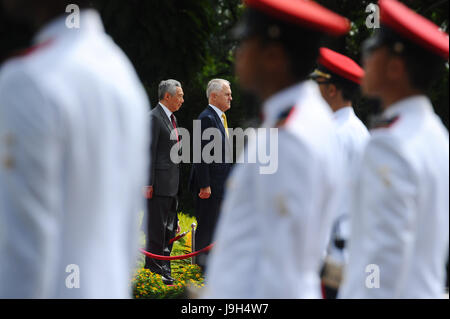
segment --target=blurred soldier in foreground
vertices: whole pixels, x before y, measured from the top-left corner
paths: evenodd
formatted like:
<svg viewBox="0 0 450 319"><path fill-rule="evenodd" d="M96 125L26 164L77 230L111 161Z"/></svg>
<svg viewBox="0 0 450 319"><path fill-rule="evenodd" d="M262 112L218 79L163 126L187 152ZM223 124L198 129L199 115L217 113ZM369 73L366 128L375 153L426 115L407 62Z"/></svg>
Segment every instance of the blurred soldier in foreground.
<svg viewBox="0 0 450 319"><path fill-rule="evenodd" d="M432 23L395 0L379 0L381 29L364 44L364 64L365 76L362 83L363 91L366 95L380 97L384 111L381 117L374 121L370 139L364 153L355 191L349 252L349 263L339 296L345 298L442 298L449 239L449 148L448 132L435 113L429 99L425 94L429 86L436 80L449 54L448 36Z"/></svg>
<svg viewBox="0 0 450 319"><path fill-rule="evenodd" d="M343 196L338 213L334 221L330 241L328 245L323 272L323 278L324 292L327 299L336 298L337 291L341 280L342 269L348 260L348 252L345 248L350 232L350 222L349 213L351 201L350 190L354 180L355 171L366 143L369 137L368 130L355 114L352 104L359 92L359 86L364 73L360 66L350 58L326 48L321 48L318 63L318 67L311 75L319 86L322 96L332 109L337 126L337 135L340 147L343 154L346 168L345 175L346 184L343 190Z"/></svg>
<svg viewBox="0 0 450 319"><path fill-rule="evenodd" d="M138 245L138 213L144 209L144 198L141 191L146 182L148 160L148 98L131 64L123 53L105 33L99 14L91 9L84 9L86 1L77 1L82 9L78 27L68 28L66 8L70 1L2 0L4 7L12 16L24 20L37 30L33 47L3 64L0 75L0 298L127 298L131 296L130 281L135 264Z"/></svg>
<svg viewBox="0 0 450 319"><path fill-rule="evenodd" d="M260 165L248 163L236 165L228 182L225 199L216 234L216 245L211 254L205 296L209 298L321 298L319 271L322 258L331 229L341 186L341 160L331 111L322 98L317 84L312 81L306 81L316 62L320 40L325 33L336 35L345 34L349 28L349 21L311 1L271 0L248 0L242 24L236 30L242 41L237 53L236 70L242 87L256 94L263 102L262 110L266 132L258 131L258 135L249 141L243 156L257 153L259 148L266 146L263 135L270 135L277 138L276 153L271 155L278 161L278 170L272 174L261 173ZM269 128L279 128L269 132Z"/></svg>

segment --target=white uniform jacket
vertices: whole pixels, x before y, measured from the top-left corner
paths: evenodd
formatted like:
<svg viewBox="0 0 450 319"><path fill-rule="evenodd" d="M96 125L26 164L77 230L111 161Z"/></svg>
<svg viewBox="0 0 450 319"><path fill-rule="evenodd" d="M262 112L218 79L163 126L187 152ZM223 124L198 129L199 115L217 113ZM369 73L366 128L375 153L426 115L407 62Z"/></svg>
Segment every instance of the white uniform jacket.
<svg viewBox="0 0 450 319"><path fill-rule="evenodd" d="M131 296L129 286L138 246L138 214L145 207L142 190L148 175L148 98L131 64L124 54L105 33L100 17L95 10L81 11L80 28L69 29L66 25L66 17L57 18L45 26L35 37L36 46L25 55L11 59L2 66L0 76L0 298L125 298Z"/></svg>
<svg viewBox="0 0 450 319"><path fill-rule="evenodd" d="M337 110L334 114L335 121L337 125L337 135L340 148L344 155L345 172L344 177L347 183L344 187L342 200L340 204L337 217L333 224L332 232L328 249L328 257L338 264L345 264L347 260L347 249L341 249L335 246L335 239L347 241L350 235L350 218L349 214L352 202L351 195L351 191L354 180L356 167L358 167L364 148L370 136L366 127L356 115L352 107L348 106Z"/></svg>
<svg viewBox="0 0 450 319"><path fill-rule="evenodd" d="M279 126L278 133L272 131L271 138L277 137L277 143L271 142L270 161L278 161L272 174L262 174L261 166L268 161L262 161L258 164L237 164L230 178L216 235L216 245L213 249L206 279L206 298L320 298L320 272L321 260L337 206L341 180L341 165L332 113L321 97L316 82L306 81L280 92L266 101L264 107L265 122L262 129ZM254 139L250 139L244 156L255 154L268 144L262 138L266 134L260 130ZM291 109L286 119L280 121L280 115Z"/></svg>
<svg viewBox="0 0 450 319"><path fill-rule="evenodd" d="M357 183L354 190L354 205L352 211L352 231L349 247L349 264L346 272L343 286L339 294L341 298L440 298L443 294L445 275L445 263L448 255L449 233L449 145L448 132L434 112L429 99L424 96L412 96L396 103L387 108L383 115L389 124L371 131L371 138L364 153Z"/></svg>

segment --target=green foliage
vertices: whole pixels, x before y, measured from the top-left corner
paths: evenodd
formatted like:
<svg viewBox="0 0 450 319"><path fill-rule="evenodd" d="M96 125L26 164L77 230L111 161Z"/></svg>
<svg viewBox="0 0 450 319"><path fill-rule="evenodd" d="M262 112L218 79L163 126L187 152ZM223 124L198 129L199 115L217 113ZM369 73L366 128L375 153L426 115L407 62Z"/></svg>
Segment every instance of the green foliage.
<svg viewBox="0 0 450 319"><path fill-rule="evenodd" d="M161 276L153 273L148 270L143 268L144 263L144 259L142 254L138 267L132 281L133 293L134 298L139 299L158 299L187 298L187 288L190 286L200 289L204 286L204 278L198 265L191 265L191 258L171 261L172 276L175 280L174 285L167 286L161 281ZM175 242L172 249L171 256L178 256L191 253L192 242L191 233L188 233L186 236ZM178 215L181 232L190 231L192 223L196 223L197 219L181 212ZM141 232L141 247L145 247L145 236Z"/></svg>
<svg viewBox="0 0 450 319"><path fill-rule="evenodd" d="M180 125L192 132L192 122L207 105L205 93L206 85L210 79L220 77L230 81L233 93L232 108L228 111L227 116L230 127L248 127L259 111L258 103L240 90L234 71L234 53L237 43L231 36L231 31L238 21L243 11L242 0L176 0L158 1L136 0L131 1L109 0L97 0L108 32L131 59L144 83L153 105L157 103L157 84L163 79L174 78L182 82L185 95L185 103L176 114ZM365 25L368 14L365 9L369 3L377 1L363 0L359 1L349 0L316 0L326 7L348 18L352 23L352 30L347 37L325 39L323 45L350 56L357 62L361 62L360 50L362 42L374 32ZM403 2L431 20L448 32L448 1L436 0L408 0ZM437 112L447 127L449 115L448 67L442 79L435 84L429 94ZM181 182L184 187L180 200L180 209L189 214L193 213L193 195L187 189L191 164L182 164L182 178ZM365 99L356 102L355 112L367 125L369 115L375 112L375 102Z"/></svg>
<svg viewBox="0 0 450 319"><path fill-rule="evenodd" d="M344 54L349 56L357 62L361 62L361 46L364 40L371 36L374 30L366 28L366 20L369 14L365 10L368 4L373 3L377 3L377 1L365 0L358 1L348 0L334 1L336 0L316 0L317 2L334 11L348 18L352 23L352 29L348 36L338 39L328 39L324 45ZM404 3L418 13L428 18L447 32L449 28L449 20L448 16L449 6L449 1L445 0L403 0ZM447 67L428 93L435 108L436 113L440 116L444 124L449 128L449 104L448 85L449 71ZM362 99L357 105L356 112L359 117L367 124L368 116L376 112L373 101Z"/></svg>
<svg viewBox="0 0 450 319"><path fill-rule="evenodd" d="M175 242L173 246L171 255L174 256L184 255L192 252L192 232L189 232L186 236ZM193 223L197 224L195 217L193 217L187 214L181 213L178 213L179 222L181 230L180 231L181 233L193 230L192 229L191 226ZM179 273L179 269L188 265L192 263L192 257L187 259L180 260L171 262L172 268L173 273Z"/></svg>
<svg viewBox="0 0 450 319"><path fill-rule="evenodd" d="M231 29L235 24L242 10L241 0L173 0L159 1L137 0L132 1L110 0L96 0L96 5L102 15L106 30L125 52L133 63L146 89L153 107L157 104L157 88L160 81L169 78L177 79L182 83L185 96L185 103L176 115L180 126L192 131L192 120L196 118L207 105L206 94L206 85L211 78L221 77L230 80L233 88L236 110L230 110L231 126L234 120L245 118L245 108L241 108L233 71L233 50L234 44L229 35ZM181 209L189 214L193 212L192 194L184 190L180 201ZM187 164L182 164L182 185L187 185L191 166Z"/></svg>
<svg viewBox="0 0 450 319"><path fill-rule="evenodd" d="M157 85L162 79L175 78L185 84L189 83L204 63L208 45L205 41L213 30L212 21L212 7L209 0L181 1L172 0L162 1L145 1L97 0L97 6L102 15L107 31L130 58L148 91L151 101L155 105L157 101Z"/></svg>
<svg viewBox="0 0 450 319"><path fill-rule="evenodd" d="M232 107L227 114L229 127L248 127L259 111L259 104L240 90L234 72L234 52L237 44L231 36L231 31L238 21L243 11L242 0L170 0L160 1L138 0L93 0L103 19L107 32L129 57L143 82L153 106L157 104L157 86L161 80L171 78L181 81L185 94L185 103L176 115L180 126L192 131L192 122L207 105L205 93L207 83L210 79L219 77L227 79L232 83L233 98ZM374 31L364 26L368 15L365 9L369 3L378 1L364 0L316 0L318 2L352 21L352 30L347 37L326 39L324 45L349 56L356 61L361 62L360 50L362 42ZM0 6L0 34L5 41L0 42L0 61L17 49L25 47L31 37L29 29L7 20ZM431 20L447 32L449 28L448 12L449 8L449 0L402 0L410 7ZM429 93L436 111L447 127L449 122L448 67ZM191 165L182 163L182 177L183 193L180 199L181 210L188 214L193 214L193 195L187 189L188 181ZM356 112L366 124L368 115L373 112L374 104L364 99L357 104Z"/></svg>

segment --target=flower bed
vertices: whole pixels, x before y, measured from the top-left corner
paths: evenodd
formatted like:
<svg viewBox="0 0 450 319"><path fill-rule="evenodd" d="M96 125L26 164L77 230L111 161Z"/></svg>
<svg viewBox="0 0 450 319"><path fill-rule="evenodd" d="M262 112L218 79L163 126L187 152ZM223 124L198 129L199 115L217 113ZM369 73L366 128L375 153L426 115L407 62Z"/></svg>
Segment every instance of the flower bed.
<svg viewBox="0 0 450 319"><path fill-rule="evenodd" d="M133 286L133 296L137 299L164 299L187 298L186 289L188 285L192 285L196 288L200 288L204 286L204 280L200 272L200 268L196 265L188 265L179 268L180 271L173 276L175 280L174 285L166 285L161 281L161 276L153 273L146 269L142 268L138 270L132 282Z"/></svg>
<svg viewBox="0 0 450 319"><path fill-rule="evenodd" d="M175 280L174 285L165 285L162 281L160 275L152 273L147 269L143 269L144 259L141 257L140 265L132 281L133 295L134 299L164 299L187 298L187 287L191 285L195 288L200 288L204 286L204 279L200 269L197 265L191 265L191 258L180 260L175 260L171 262L172 276ZM192 239L190 231L186 236L174 243L171 255L174 256L183 255L191 252ZM196 219L180 212L178 216L180 221L181 232L190 230L191 225Z"/></svg>

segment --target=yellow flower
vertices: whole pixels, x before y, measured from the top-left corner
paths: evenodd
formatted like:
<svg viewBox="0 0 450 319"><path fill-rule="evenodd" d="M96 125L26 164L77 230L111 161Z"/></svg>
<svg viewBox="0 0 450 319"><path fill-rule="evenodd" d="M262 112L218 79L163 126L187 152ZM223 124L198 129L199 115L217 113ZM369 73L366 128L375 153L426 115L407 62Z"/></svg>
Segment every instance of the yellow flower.
<svg viewBox="0 0 450 319"><path fill-rule="evenodd" d="M192 246L192 234L190 231L186 236L186 247L187 245L190 249Z"/></svg>

